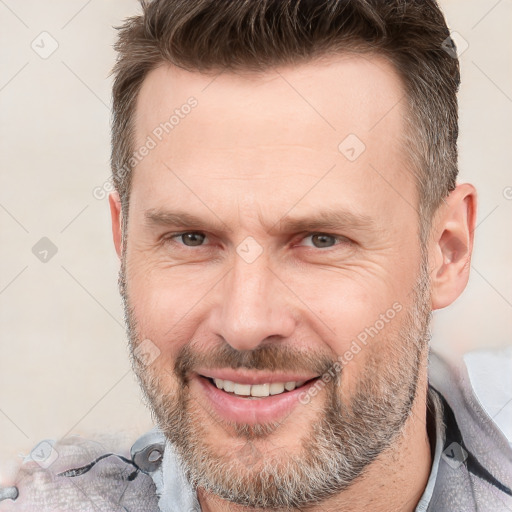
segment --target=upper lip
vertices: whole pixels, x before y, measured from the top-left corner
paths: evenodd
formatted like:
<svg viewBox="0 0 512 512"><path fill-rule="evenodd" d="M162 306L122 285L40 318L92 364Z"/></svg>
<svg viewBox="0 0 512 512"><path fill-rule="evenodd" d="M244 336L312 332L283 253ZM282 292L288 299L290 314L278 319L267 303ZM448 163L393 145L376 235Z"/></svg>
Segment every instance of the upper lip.
<svg viewBox="0 0 512 512"><path fill-rule="evenodd" d="M237 383L255 385L255 384L296 382L307 381L317 377L319 375L299 373L268 372L251 370L225 368L226 369L200 369L195 372L204 377L231 381Z"/></svg>

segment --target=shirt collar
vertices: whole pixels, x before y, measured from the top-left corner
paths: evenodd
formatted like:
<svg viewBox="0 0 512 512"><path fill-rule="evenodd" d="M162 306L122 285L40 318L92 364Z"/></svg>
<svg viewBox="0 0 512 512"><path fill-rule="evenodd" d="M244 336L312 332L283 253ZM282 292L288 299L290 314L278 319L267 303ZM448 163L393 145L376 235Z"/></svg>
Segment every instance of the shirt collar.
<svg viewBox="0 0 512 512"><path fill-rule="evenodd" d="M445 438L445 430L443 418L442 405L438 395L436 391L429 387L427 401L428 406L427 409L430 419L433 424L433 428L427 430L433 432L435 439L430 438L431 447L434 444L434 452L431 470L426 487L414 512L426 512L431 501L436 481Z"/></svg>

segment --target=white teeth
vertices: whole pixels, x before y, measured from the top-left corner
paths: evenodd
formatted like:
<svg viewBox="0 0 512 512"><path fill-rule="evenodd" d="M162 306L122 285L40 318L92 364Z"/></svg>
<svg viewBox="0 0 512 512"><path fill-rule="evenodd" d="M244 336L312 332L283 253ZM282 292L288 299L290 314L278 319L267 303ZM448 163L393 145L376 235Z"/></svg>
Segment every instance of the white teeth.
<svg viewBox="0 0 512 512"><path fill-rule="evenodd" d="M286 382L284 386L287 391L291 391L296 388L296 383L292 381L288 382Z"/></svg>
<svg viewBox="0 0 512 512"><path fill-rule="evenodd" d="M248 385L235 383L234 386L234 393L238 395L246 396L250 396L251 394L251 385L247 384Z"/></svg>
<svg viewBox="0 0 512 512"><path fill-rule="evenodd" d="M251 396L258 397L265 397L269 396L269 392L270 384L259 384L257 385L252 385L251 388Z"/></svg>
<svg viewBox="0 0 512 512"><path fill-rule="evenodd" d="M222 389L227 392L230 392L240 396L267 397L270 395L277 395L282 393L285 391L291 391L298 387L302 386L306 381L301 381L277 382L249 385L251 384L240 384L232 381L215 378L214 382L217 388Z"/></svg>
<svg viewBox="0 0 512 512"><path fill-rule="evenodd" d="M223 389L227 392L234 392L235 387L235 383L231 381L225 380L224 383Z"/></svg>
<svg viewBox="0 0 512 512"><path fill-rule="evenodd" d="M269 393L270 395L274 395L279 394L284 392L285 387L283 383L271 383L270 386Z"/></svg>

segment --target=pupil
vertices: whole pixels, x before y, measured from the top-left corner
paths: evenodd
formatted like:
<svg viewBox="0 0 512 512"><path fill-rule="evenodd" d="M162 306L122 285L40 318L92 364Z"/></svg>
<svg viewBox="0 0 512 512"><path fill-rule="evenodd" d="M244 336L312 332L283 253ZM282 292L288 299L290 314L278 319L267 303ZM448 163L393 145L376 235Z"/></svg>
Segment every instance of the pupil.
<svg viewBox="0 0 512 512"><path fill-rule="evenodd" d="M319 235L313 235L312 238L313 244L317 247L327 247L331 246L334 242L334 237L333 237L329 235L317 234Z"/></svg>
<svg viewBox="0 0 512 512"><path fill-rule="evenodd" d="M183 242L187 245L192 246L196 246L201 245L204 239L204 235L203 235L199 233L186 233L182 235Z"/></svg>

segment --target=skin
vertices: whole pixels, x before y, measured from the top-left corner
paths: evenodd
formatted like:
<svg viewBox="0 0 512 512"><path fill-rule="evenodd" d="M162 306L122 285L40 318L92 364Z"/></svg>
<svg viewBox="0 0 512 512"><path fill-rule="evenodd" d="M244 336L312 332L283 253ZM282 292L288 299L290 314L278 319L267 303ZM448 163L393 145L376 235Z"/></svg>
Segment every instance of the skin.
<svg viewBox="0 0 512 512"><path fill-rule="evenodd" d="M342 356L356 337L397 302L407 311L412 308L411 293L418 278L421 260L417 191L401 141L404 128L405 99L402 84L392 65L382 57L342 55L258 74L223 73L218 76L189 72L165 64L149 73L138 98L135 147L140 147L155 128L193 95L199 104L134 168L128 219L123 218L118 195L110 195L114 242L119 258L124 258L127 288L139 338L152 340L160 352L150 371L160 377L163 393L176 393L178 384L170 371L181 348L191 343L204 355L224 341L237 351L250 351L267 344L278 344L306 353ZM432 466L426 426L427 353L422 354L417 394L409 417L400 435L349 488L307 511L414 510L424 489ZM470 184L459 184L436 212L427 246L431 311L448 306L461 294L468 280L476 211L476 192ZM318 419L325 395L321 390L309 406L299 404L267 438L255 441L258 456L266 457L278 446L286 457L300 450L296 432L308 432ZM392 363L397 334L405 328L405 315L398 314L369 345L344 366L339 391L349 401L372 356L379 353L383 367ZM188 391L199 406L194 420L208 426L205 442L221 453L235 453L242 444L228 427L213 420L211 408L200 387L193 381ZM366 221L301 231L283 231L281 222L292 217L308 219L326 209L346 211ZM188 212L202 219L200 227L184 222L172 226L148 221L148 214L172 209ZM209 512L246 510L198 488L202 509ZM348 134L356 134L367 149L352 163L337 148ZM248 236L256 240L262 253L250 264L237 253L237 248ZM164 237L186 231L199 231L207 235L203 246L186 246L182 239ZM332 248L314 247L314 233L334 235ZM122 222L126 223L127 244L123 255Z"/></svg>

